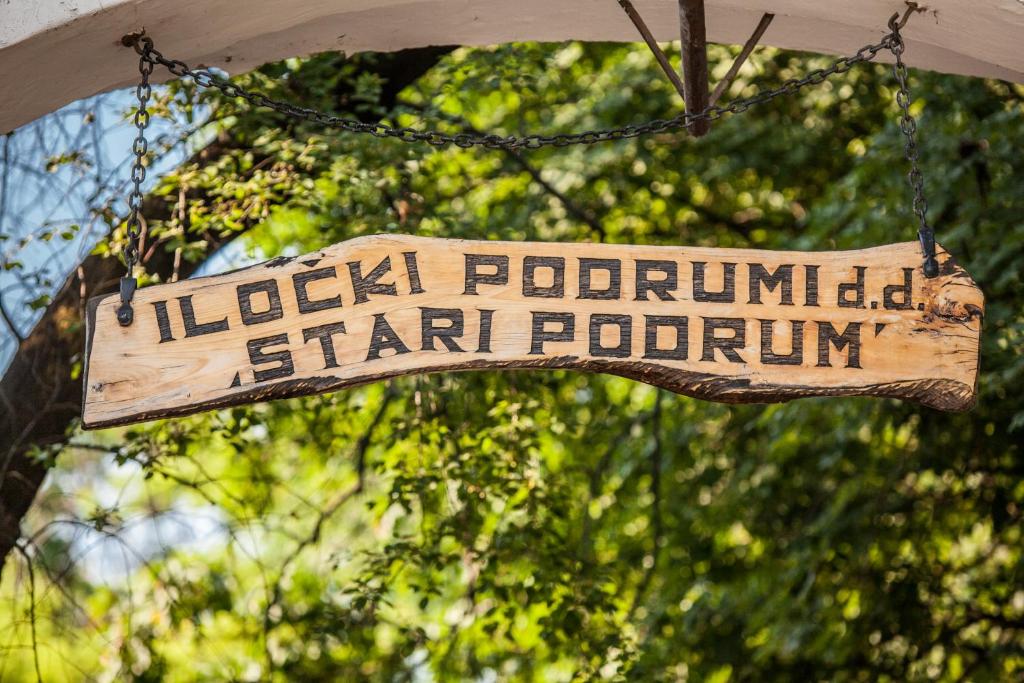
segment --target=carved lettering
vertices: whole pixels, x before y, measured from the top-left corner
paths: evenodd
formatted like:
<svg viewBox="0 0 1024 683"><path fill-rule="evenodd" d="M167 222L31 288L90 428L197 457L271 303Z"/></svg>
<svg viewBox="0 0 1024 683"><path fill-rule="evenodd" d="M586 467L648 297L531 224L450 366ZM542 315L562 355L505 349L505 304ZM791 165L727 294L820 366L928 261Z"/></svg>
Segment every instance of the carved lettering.
<svg viewBox="0 0 1024 683"><path fill-rule="evenodd" d="M776 321L761 319L760 323L761 339L761 362L766 365L787 365L800 366L803 360L803 335L804 321L791 321L791 351L787 354L778 354L773 349L774 327Z"/></svg>
<svg viewBox="0 0 1024 683"><path fill-rule="evenodd" d="M770 274L762 264L748 264L749 272L749 304L761 304L761 286L763 285L769 292L773 292L781 285L780 305L794 305L793 298L793 265L788 264L778 266L774 272Z"/></svg>
<svg viewBox="0 0 1024 683"><path fill-rule="evenodd" d="M172 334L166 301L155 301L153 304L157 318L157 322L160 339L159 343L163 343L175 340Z"/></svg>
<svg viewBox="0 0 1024 683"><path fill-rule="evenodd" d="M705 269L707 264L703 262L692 262L693 274L693 299L697 302L731 303L735 301L735 263L722 263L723 273L723 289L718 292L708 292L705 288Z"/></svg>
<svg viewBox="0 0 1024 683"><path fill-rule="evenodd" d="M864 308L865 294L865 275L866 267L856 265L855 269L856 275L856 279L854 283L841 283L838 287L838 305L841 307L858 308ZM849 298L852 293L853 299Z"/></svg>
<svg viewBox="0 0 1024 683"><path fill-rule="evenodd" d="M531 341L530 355L540 355L545 354L544 344L550 342L573 342L575 334L575 319L573 314L569 313L545 312L532 312ZM547 330L548 323L560 326L558 330Z"/></svg>
<svg viewBox="0 0 1024 683"><path fill-rule="evenodd" d="M688 356L688 316L675 316L645 315L645 347L644 358L655 360L686 360ZM662 328L674 329L675 337L674 347L667 349L661 349L658 344L658 331Z"/></svg>
<svg viewBox="0 0 1024 683"><path fill-rule="evenodd" d="M861 341L860 332L861 322L852 322L847 325L843 333L839 334L831 323L818 321L818 358L817 367L831 367L830 356L831 347L834 346L839 352L848 347L846 368L861 368L860 361L860 351Z"/></svg>
<svg viewBox="0 0 1024 683"><path fill-rule="evenodd" d="M490 310L480 309L480 324L477 353L491 353L490 343L491 339L492 323L495 310Z"/></svg>
<svg viewBox="0 0 1024 683"><path fill-rule="evenodd" d="M384 313L374 315L374 323L366 359L367 361L380 359L384 357L381 352L387 350L394 351L394 355L410 353L410 350L398 334L386 320Z"/></svg>
<svg viewBox="0 0 1024 683"><path fill-rule="evenodd" d="M228 320L226 316L220 320L206 323L197 323L196 316L192 301L193 295L182 296L177 298L185 330L185 337L187 338L211 334L229 330Z"/></svg>
<svg viewBox="0 0 1024 683"><path fill-rule="evenodd" d="M509 272L509 256L471 254L465 254L465 286L464 295L478 295L478 285L482 284L491 285L503 285L508 284ZM493 273L481 272L483 267L495 269Z"/></svg>
<svg viewBox="0 0 1024 683"><path fill-rule="evenodd" d="M342 300L340 295L318 300L310 300L307 288L309 283L325 279L337 279L337 272L336 267L332 266L297 273L292 276L293 287L299 312L304 314L313 313L319 311L342 307Z"/></svg>
<svg viewBox="0 0 1024 683"><path fill-rule="evenodd" d="M463 336L464 330L464 319L463 312L458 309L442 309L421 307L421 326L422 350L427 351L437 350L435 340L439 340L449 352L463 352L463 349L459 347L454 338ZM439 326L435 323L439 320L448 321L447 325Z"/></svg>
<svg viewBox="0 0 1024 683"><path fill-rule="evenodd" d="M883 305L886 310L907 310L912 309L913 305L912 300L912 281L914 268L903 268L903 285L888 285L883 288Z"/></svg>
<svg viewBox="0 0 1024 683"><path fill-rule="evenodd" d="M369 302L369 295L376 295L397 296L397 289L395 283L379 283L380 278L391 271L390 256L386 256L365 278L361 272L361 264L357 261L348 263L354 294L355 305Z"/></svg>
<svg viewBox="0 0 1024 683"><path fill-rule="evenodd" d="M247 326L280 319L283 315L281 299L276 280L271 279L239 285L236 290L238 304L243 324ZM267 299L267 309L262 311L254 311L253 304L253 298L254 294L265 294Z"/></svg>
<svg viewBox="0 0 1024 683"><path fill-rule="evenodd" d="M734 363L743 363L744 361L737 350L745 347L745 320L736 318L713 318L705 317L703 334L702 361L715 362L715 350L720 351L723 357L727 360ZM733 331L731 336L721 337L716 334L718 330Z"/></svg>
<svg viewBox="0 0 1024 683"><path fill-rule="evenodd" d="M405 263L410 285L410 294L420 294L425 292L421 284L416 255L416 252L403 252L403 256Z"/></svg>
<svg viewBox="0 0 1024 683"><path fill-rule="evenodd" d="M636 301L648 301L647 292L654 293L657 298L663 301L674 301L675 299L670 292L678 288L678 266L675 261L661 260L636 260ZM651 273L660 273L664 276L655 280L651 278Z"/></svg>
<svg viewBox="0 0 1024 683"><path fill-rule="evenodd" d="M820 266L816 265L804 265L805 275L805 306L812 307L810 306L818 307L818 276Z"/></svg>
<svg viewBox="0 0 1024 683"><path fill-rule="evenodd" d="M564 298L564 287L565 259L560 257L542 257L526 256L523 261L523 295L529 297L554 298ZM552 273L552 284L548 286L538 286L536 281L538 269L550 269Z"/></svg>
<svg viewBox="0 0 1024 683"><path fill-rule="evenodd" d="M592 300L618 300L621 296L621 262L616 259L579 258L579 299ZM595 289L592 284L594 271L602 271L608 273L608 286L602 289Z"/></svg>
<svg viewBox="0 0 1024 683"><path fill-rule="evenodd" d="M343 322L335 322L304 329L302 331L304 344L316 338L320 343L325 365L324 369L336 368L339 367L336 356L333 340L334 335L342 335L346 333L346 329Z"/></svg>
<svg viewBox="0 0 1024 683"><path fill-rule="evenodd" d="M268 352L267 347L288 345L289 341L287 333L283 333L257 339L249 340L246 345L250 362L253 366L277 363L276 367L265 369L254 369L254 378L256 382L263 382L288 377L294 374L294 365L291 353L287 348L281 350Z"/></svg>
<svg viewBox="0 0 1024 683"><path fill-rule="evenodd" d="M595 314L590 317L589 334L589 351L591 356L600 357L627 358L631 355L631 345L632 319L629 315ZM602 330L606 327L617 327L618 341L617 345L609 347L603 346L601 340Z"/></svg>

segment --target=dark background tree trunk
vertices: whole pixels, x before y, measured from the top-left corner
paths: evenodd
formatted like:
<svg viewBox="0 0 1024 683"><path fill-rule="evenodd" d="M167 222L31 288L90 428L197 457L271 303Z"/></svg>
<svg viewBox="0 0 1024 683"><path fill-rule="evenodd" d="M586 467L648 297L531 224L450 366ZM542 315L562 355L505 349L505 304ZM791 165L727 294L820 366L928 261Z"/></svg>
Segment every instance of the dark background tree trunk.
<svg viewBox="0 0 1024 683"><path fill-rule="evenodd" d="M73 364L80 360L84 341L84 306L89 297L115 292L125 269L118 259L92 255L84 260L67 279L30 335L20 344L11 364L0 382L0 403L3 407L0 423L0 573L21 532L21 523L44 480L50 464L46 448L65 442L81 412L83 391L80 377L72 378ZM430 47L380 55L361 61L359 72L375 74L383 81L379 103L383 108L391 108L402 90L427 72L452 47ZM146 271L167 280L175 270L175 259L172 251L155 249L145 263ZM144 214L151 219L166 219L174 205L162 199L150 198L145 202ZM200 152L191 160L207 163L228 151L222 138ZM344 86L356 83L357 73L337 89L337 100L342 108L352 91ZM230 238L220 239L210 235L206 256L211 255L239 233L233 233ZM201 261L180 263L178 276L187 278L201 265ZM345 58L339 56L339 68Z"/></svg>

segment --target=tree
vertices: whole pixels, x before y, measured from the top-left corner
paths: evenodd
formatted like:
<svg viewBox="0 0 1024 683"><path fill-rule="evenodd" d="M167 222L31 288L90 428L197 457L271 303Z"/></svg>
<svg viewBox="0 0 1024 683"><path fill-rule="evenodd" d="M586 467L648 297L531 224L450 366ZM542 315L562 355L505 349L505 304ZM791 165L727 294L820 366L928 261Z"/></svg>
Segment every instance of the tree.
<svg viewBox="0 0 1024 683"><path fill-rule="evenodd" d="M81 377L70 369L80 366L79 354L84 342L84 309L87 298L116 290L123 269L117 256L102 247L68 276L30 336L21 342L11 364L0 381L0 396L5 408L0 426L0 442L5 443L3 475L0 479L0 570L19 536L19 527L51 464L52 446L63 444L81 412ZM178 187L181 203L168 202L163 196L149 199L143 213L157 223L172 222L172 233L153 242L144 257L144 265L157 280L186 278L210 255L260 220L258 215L234 221L231 226L207 225L187 236L173 234L189 218L181 214L181 204L189 198L186 187ZM363 116L374 115L373 102L384 108L392 105L398 93L431 66L449 47L404 51L392 56L366 58L349 63L336 59L322 67L343 68L344 75L334 80L323 95L345 108L351 99L364 100L355 110ZM238 142L223 135L185 164L213 168L228 157ZM359 91L359 79L377 79L376 100L369 100L370 95ZM181 248L189 241L189 258L181 259Z"/></svg>
<svg viewBox="0 0 1024 683"><path fill-rule="evenodd" d="M1020 588L1021 474L1021 238L1021 89L999 82L915 73L928 194L939 237L985 289L987 302L980 403L972 413L951 416L884 399L804 400L785 405L729 407L682 398L617 378L556 372L437 375L124 429L63 437L71 410L53 421L52 482L35 502L2 585L13 606L0 622L8 637L11 675L32 680L36 664L48 678L204 679L435 678L707 680L1003 680L1021 675L1024 595ZM216 146L160 181L147 206L153 266L179 249L199 262L213 243L237 235L260 254L302 251L362 234L395 231L439 236L799 248L853 248L912 238L905 166L888 71L876 66L719 123L700 141L673 134L606 145L522 154L427 148L340 135L203 94L215 111ZM405 80L373 76L376 59L346 61L327 55L269 66L240 80L309 106L347 108L405 123L438 121L454 130L584 129L640 122L679 106L647 53L628 46L567 44L456 50ZM755 62L759 76L738 81L733 95L806 71L817 60L766 50ZM85 546L107 539L102 556L124 553L129 573L122 578L78 560ZM165 106L189 107L192 91L174 85ZM174 529L205 533L203 543L186 543Z"/></svg>

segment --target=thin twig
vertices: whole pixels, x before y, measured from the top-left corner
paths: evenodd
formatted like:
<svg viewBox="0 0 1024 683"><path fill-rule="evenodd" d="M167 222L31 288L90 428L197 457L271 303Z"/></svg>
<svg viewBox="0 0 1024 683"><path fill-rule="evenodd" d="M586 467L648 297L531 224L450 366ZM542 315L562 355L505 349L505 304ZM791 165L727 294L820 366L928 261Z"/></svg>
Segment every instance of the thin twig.
<svg viewBox="0 0 1024 683"><path fill-rule="evenodd" d="M36 625L35 577L32 559L28 554L23 545L16 542L14 546L25 559L29 578L29 598L30 602L29 609L31 639L35 671L37 679L37 683L42 683L41 669L39 661Z"/></svg>
<svg viewBox="0 0 1024 683"><path fill-rule="evenodd" d="M628 613L626 621L631 621L633 616L646 594L658 565L658 560L663 539L664 531L660 504L661 500L661 477L663 452L661 434L661 423L663 390L658 389L652 416L652 428L653 446L649 456L649 462L651 481L650 488L653 499L651 505L651 526L654 547L652 551L652 564L647 568L635 593L633 602Z"/></svg>
<svg viewBox="0 0 1024 683"><path fill-rule="evenodd" d="M528 173L539 186L558 200L569 214L585 224L598 234L599 240L603 242L608 235L601 221L588 209L579 205L543 178L539 170L531 164L519 151L512 149L505 149L507 156ZM444 116L449 120L460 127L466 132L476 134L482 134L480 130L476 128L468 121L461 117L455 116ZM426 110L426 107L404 100L396 103L423 114Z"/></svg>
<svg viewBox="0 0 1024 683"><path fill-rule="evenodd" d="M4 457L4 461L2 466L0 466L0 487L4 484L7 477L10 471L10 467L15 454L32 432L36 424L42 417L46 415L56 400L61 388L61 384L58 380L55 384L53 391L47 400L39 409L35 414L33 418L21 431L15 438ZM60 365L58 364L55 372L59 371Z"/></svg>
<svg viewBox="0 0 1024 683"><path fill-rule="evenodd" d="M600 241L604 241L607 236L605 229L601 222L588 211L577 204L543 178L539 170L526 161L518 151L509 150L508 155L529 174L534 181L561 203L568 213L587 225L598 234Z"/></svg>
<svg viewBox="0 0 1024 683"><path fill-rule="evenodd" d="M617 437L605 450L601 458L591 471L589 481L588 499L583 511L589 511L590 505L600 496L604 475L612 463L613 457L632 437L634 429L642 426L653 415L649 413L642 413L633 419L627 428L622 430ZM586 512L583 516L583 523L577 555L582 558L592 555L592 546L590 537L593 532L593 525L594 521L590 514Z"/></svg>
<svg viewBox="0 0 1024 683"><path fill-rule="evenodd" d="M19 346L24 342L24 338L19 331L16 325L8 313L3 303L2 296L0 296L0 315L17 341Z"/></svg>
<svg viewBox="0 0 1024 683"><path fill-rule="evenodd" d="M183 182L179 190L178 205L179 219L182 231L183 240L187 234L189 229L189 213L187 207L186 187ZM170 282L177 282L179 279L181 262L183 250L180 245L175 250L173 267Z"/></svg>
<svg viewBox="0 0 1024 683"><path fill-rule="evenodd" d="M288 569L298 558L305 549L319 541L324 524L349 500L363 491L365 483L366 456L375 431L382 421L391 401L397 394L393 386L389 386L377 411L370 423L355 444L355 468L358 480L354 486L336 495L319 514L312 530L306 537L299 541L297 545L282 562L272 589L271 595L264 610L263 623L265 648L270 628L270 611L281 602L282 581ZM266 651L268 667L273 667L273 661L268 650Z"/></svg>
<svg viewBox="0 0 1024 683"><path fill-rule="evenodd" d="M2 165L2 169L0 169L0 236L4 235L4 220L6 213L6 201L8 194L8 175L10 167L9 151L10 143L13 132L4 134L3 157L0 161ZM0 315L6 323L17 342L19 346L24 342L24 338L20 333L17 327L3 305L2 298L0 296Z"/></svg>
<svg viewBox="0 0 1024 683"><path fill-rule="evenodd" d="M9 132L4 135L3 157L0 161L2 165L2 170L0 170L0 234L3 234L3 227L6 211L6 207L8 176L10 166L9 151L10 142L13 132Z"/></svg>

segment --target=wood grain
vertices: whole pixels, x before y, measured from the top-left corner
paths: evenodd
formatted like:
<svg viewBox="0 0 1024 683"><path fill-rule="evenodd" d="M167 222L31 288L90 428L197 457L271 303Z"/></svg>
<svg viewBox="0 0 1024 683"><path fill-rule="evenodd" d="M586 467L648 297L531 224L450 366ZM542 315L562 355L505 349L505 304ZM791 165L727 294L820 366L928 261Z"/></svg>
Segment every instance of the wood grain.
<svg viewBox="0 0 1024 683"><path fill-rule="evenodd" d="M943 410L967 410L975 400L983 303L982 291L940 246L941 276L925 279L916 242L848 252L781 252L708 248L458 241L406 236L375 236L355 239L309 255L278 259L230 273L141 289L135 296L135 324L125 328L116 323L117 296L98 297L89 302L83 421L87 428L110 426L263 400L317 393L413 373L478 369L563 368L620 375L695 397L731 403L784 401L799 397L864 395L903 398Z"/></svg>

